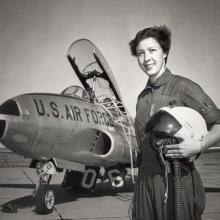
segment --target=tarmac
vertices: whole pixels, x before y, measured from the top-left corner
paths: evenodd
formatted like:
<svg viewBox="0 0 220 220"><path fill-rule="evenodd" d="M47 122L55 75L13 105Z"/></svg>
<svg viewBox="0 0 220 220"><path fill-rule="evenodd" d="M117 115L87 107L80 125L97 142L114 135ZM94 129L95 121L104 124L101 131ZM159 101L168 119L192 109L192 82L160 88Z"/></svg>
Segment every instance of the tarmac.
<svg viewBox="0 0 220 220"><path fill-rule="evenodd" d="M34 169L30 169L27 165L29 162L20 158L16 159L17 157L12 154L8 153L7 156L1 154L0 173L0 220L82 220L129 220L129 214L128 212L133 194L133 185L131 180L131 176L128 176L126 184L122 189L116 190L112 189L108 182L100 183L97 184L95 190L92 192L78 192L68 189L61 188L60 184L63 179L63 173L57 174L52 178L51 186L54 190L56 198L54 211L50 214L46 215L42 215L36 214L32 194L34 188L37 181L37 176ZM201 174L206 192L206 199L207 201L206 208L202 217L202 220L220 220L220 152L204 154L196 163L197 167ZM13 213L6 213L2 211L2 206L8 203L12 204L17 208L17 212Z"/></svg>

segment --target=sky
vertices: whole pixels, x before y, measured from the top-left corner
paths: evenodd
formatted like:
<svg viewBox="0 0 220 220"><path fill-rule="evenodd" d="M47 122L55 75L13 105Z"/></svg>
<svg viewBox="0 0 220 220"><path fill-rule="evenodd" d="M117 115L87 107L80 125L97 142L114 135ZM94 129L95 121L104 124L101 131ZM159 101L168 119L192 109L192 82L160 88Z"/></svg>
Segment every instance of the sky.
<svg viewBox="0 0 220 220"><path fill-rule="evenodd" d="M21 94L33 92L46 92L59 93L67 87L75 84L80 85L79 81L75 75L66 57L67 51L71 43L81 38L86 38L92 41L101 51L107 60L118 83L124 102L133 117L135 113L136 98L147 82L147 75L139 68L136 58L130 55L128 44L138 31L150 26L166 24L172 30L172 43L167 66L172 72L189 78L198 83L220 108L219 84L220 80L219 68L220 56L220 1L216 0L132 0L8 0L0 0L0 104L14 96Z"/></svg>

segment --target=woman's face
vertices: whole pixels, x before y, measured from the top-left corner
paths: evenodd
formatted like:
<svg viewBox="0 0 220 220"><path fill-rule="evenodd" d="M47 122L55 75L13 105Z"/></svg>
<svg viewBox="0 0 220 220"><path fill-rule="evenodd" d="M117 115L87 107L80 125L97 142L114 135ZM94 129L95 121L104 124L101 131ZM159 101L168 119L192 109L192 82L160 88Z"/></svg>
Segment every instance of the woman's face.
<svg viewBox="0 0 220 220"><path fill-rule="evenodd" d="M154 38L150 37L140 41L136 49L138 62L141 68L151 79L153 81L157 78L164 72L166 67L165 60L166 56L167 56L163 51L160 45Z"/></svg>

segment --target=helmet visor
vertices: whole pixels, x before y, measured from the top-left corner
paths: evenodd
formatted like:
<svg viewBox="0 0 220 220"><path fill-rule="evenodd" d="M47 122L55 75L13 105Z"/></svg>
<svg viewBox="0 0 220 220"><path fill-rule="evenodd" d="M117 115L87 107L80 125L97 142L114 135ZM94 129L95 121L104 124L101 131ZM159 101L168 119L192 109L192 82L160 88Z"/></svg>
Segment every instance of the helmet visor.
<svg viewBox="0 0 220 220"><path fill-rule="evenodd" d="M178 122L176 118L167 112L162 110L160 110L153 115L148 122L145 128L145 130L148 134L148 132L153 132L157 137L162 138L172 137L181 129L182 125Z"/></svg>

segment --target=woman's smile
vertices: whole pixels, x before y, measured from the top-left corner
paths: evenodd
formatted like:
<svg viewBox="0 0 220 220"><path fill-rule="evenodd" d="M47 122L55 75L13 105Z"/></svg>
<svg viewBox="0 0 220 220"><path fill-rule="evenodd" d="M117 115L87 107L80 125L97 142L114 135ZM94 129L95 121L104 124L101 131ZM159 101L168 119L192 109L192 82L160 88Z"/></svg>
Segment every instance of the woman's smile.
<svg viewBox="0 0 220 220"><path fill-rule="evenodd" d="M153 81L157 78L164 72L166 68L165 61L166 56L167 56L163 51L160 45L154 38L150 37L140 41L137 47L137 56L139 64L141 68L151 79Z"/></svg>

